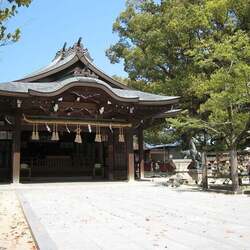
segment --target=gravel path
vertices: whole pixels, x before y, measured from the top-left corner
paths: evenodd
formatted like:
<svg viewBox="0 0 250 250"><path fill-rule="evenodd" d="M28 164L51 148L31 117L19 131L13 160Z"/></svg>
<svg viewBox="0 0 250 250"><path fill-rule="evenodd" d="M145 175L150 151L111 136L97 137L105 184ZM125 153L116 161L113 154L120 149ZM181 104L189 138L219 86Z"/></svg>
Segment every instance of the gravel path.
<svg viewBox="0 0 250 250"><path fill-rule="evenodd" d="M198 192L187 188L173 189L151 183L142 182L131 184L123 183L71 184L50 184L28 185L21 191L23 196L30 206L37 217L59 249L65 250L72 249L76 250L81 249L93 250L98 249L132 250L147 249L210 249L235 249L239 250L250 249L250 197L242 195L229 195Z"/></svg>
<svg viewBox="0 0 250 250"><path fill-rule="evenodd" d="M36 248L29 229L24 217L23 213L18 201L15 191L10 191L4 190L6 191L0 191L0 250L35 250Z"/></svg>

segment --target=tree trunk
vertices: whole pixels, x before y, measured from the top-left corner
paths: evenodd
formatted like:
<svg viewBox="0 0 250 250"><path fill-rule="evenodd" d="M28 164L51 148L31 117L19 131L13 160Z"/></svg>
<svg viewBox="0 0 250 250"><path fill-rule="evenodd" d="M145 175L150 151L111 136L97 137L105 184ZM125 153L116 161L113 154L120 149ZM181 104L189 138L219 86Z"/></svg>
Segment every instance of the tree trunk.
<svg viewBox="0 0 250 250"><path fill-rule="evenodd" d="M216 152L216 170L218 173L219 169L219 165L220 159L219 154L220 153Z"/></svg>
<svg viewBox="0 0 250 250"><path fill-rule="evenodd" d="M237 152L235 147L232 147L229 153L230 160L231 172L232 187L232 191L236 192L239 191L239 187L238 172L238 167L237 156Z"/></svg>
<svg viewBox="0 0 250 250"><path fill-rule="evenodd" d="M201 153L202 169L202 186L203 190L207 190L208 188L207 170L207 163L206 152L204 151L202 152Z"/></svg>

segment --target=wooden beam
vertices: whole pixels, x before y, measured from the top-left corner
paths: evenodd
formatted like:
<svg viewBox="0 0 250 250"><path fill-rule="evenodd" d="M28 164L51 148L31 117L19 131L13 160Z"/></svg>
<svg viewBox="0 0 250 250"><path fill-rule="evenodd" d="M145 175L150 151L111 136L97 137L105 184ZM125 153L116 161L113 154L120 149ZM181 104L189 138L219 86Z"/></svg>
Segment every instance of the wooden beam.
<svg viewBox="0 0 250 250"><path fill-rule="evenodd" d="M56 119L50 118L46 119L42 119L28 118L24 116L23 119L26 123L33 124L48 124L66 125L64 124L71 125L78 125L87 126L89 125L94 126L105 127L120 128L125 128L130 127L133 125L130 123L123 122L105 121L96 121L88 120L90 121L80 120L62 119Z"/></svg>
<svg viewBox="0 0 250 250"><path fill-rule="evenodd" d="M20 154L21 136L21 114L19 113L18 112L15 116L15 125L13 133L12 152L12 177L13 183L19 183L20 181Z"/></svg>
<svg viewBox="0 0 250 250"><path fill-rule="evenodd" d="M144 178L144 153L143 136L143 128L141 125L138 129L138 145L139 161L140 177L141 179Z"/></svg>
<svg viewBox="0 0 250 250"><path fill-rule="evenodd" d="M133 141L133 129L131 128L129 129L127 129L126 137L127 155L127 177L128 181L134 181L135 179L134 159Z"/></svg>

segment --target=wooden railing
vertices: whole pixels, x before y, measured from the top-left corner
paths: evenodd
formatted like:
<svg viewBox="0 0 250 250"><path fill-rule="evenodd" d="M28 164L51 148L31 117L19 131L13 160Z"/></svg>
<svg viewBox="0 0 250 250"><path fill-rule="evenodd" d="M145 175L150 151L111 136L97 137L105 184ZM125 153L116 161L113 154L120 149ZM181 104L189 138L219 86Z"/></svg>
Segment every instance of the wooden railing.
<svg viewBox="0 0 250 250"><path fill-rule="evenodd" d="M40 173L44 172L51 173L49 172L60 173L66 173L68 172L75 173L79 172L86 173L86 175L92 175L92 173L94 165L84 159L80 157L60 156L49 156L47 157L42 159L33 157L33 158L22 159L22 163L27 164L27 168L31 170L31 176L36 173Z"/></svg>

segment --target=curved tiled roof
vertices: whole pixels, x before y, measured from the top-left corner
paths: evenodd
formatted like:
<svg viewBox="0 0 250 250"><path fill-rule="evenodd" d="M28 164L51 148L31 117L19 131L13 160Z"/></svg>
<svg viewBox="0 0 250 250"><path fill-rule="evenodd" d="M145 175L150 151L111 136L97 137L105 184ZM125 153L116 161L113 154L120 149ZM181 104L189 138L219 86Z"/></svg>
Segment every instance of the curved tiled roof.
<svg viewBox="0 0 250 250"><path fill-rule="evenodd" d="M179 97L158 95L140 91L136 90L118 89L112 87L103 81L99 79L87 77L71 77L60 81L52 82L9 82L0 84L0 94L4 95L7 93L32 95L37 96L54 96L59 94L63 92L72 87L79 86L95 87L103 90L116 99L128 102L133 102L150 103L165 104L170 103L174 103L178 101Z"/></svg>
<svg viewBox="0 0 250 250"><path fill-rule="evenodd" d="M63 65L64 65L73 60L76 55L76 53L72 53L72 54L66 57L67 58L62 58L62 55L61 55L56 58L48 65L40 69L35 71L30 74L26 75L21 79L20 80L29 78L34 77L41 74L46 73L55 69L59 68Z"/></svg>
<svg viewBox="0 0 250 250"><path fill-rule="evenodd" d="M110 96L115 99L124 102L131 102L149 105L165 105L178 103L180 97L172 96L163 96L135 90L119 82L106 74L94 65L87 49L82 46L80 38L72 47L66 48L66 43L62 49L57 52L55 57L51 63L45 67L37 71L30 74L19 80L0 84L0 95L5 96L20 96L24 97L33 96L39 96L50 97L58 95L71 88L76 87L91 87L103 90ZM71 75L66 78L65 75ZM79 66L80 71L77 70ZM59 77L55 77L56 74Z"/></svg>
<svg viewBox="0 0 250 250"><path fill-rule="evenodd" d="M76 62L80 62L96 74L97 76L114 85L115 87L123 89L132 89L106 74L95 65L94 65L87 49L83 47L82 43L77 43L67 49L65 47L57 52L56 56L50 64L32 73L27 75L22 78L17 80L19 82L34 82L59 72L71 66Z"/></svg>

